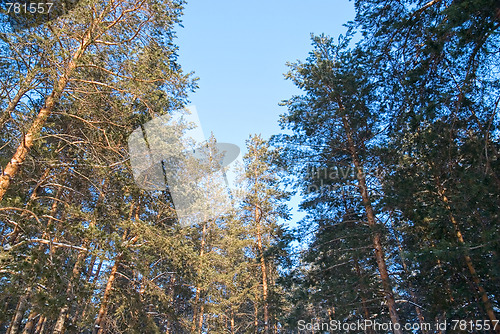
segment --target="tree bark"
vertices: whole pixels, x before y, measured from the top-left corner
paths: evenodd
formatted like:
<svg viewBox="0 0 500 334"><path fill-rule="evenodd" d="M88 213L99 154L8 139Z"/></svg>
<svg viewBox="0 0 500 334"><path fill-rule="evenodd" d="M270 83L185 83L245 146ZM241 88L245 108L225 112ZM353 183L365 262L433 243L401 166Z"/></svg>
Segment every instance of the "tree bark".
<svg viewBox="0 0 500 334"><path fill-rule="evenodd" d="M203 313L200 307L200 312L198 306L202 290L200 286L198 285L197 284L196 289L195 298L193 306L193 319L191 329L191 333L195 333L199 322L199 313ZM206 240L205 241L207 230L207 224L205 221L203 224L201 240L199 257L200 259L200 268L198 268L198 274L202 273L201 272L201 260L204 255ZM203 317L203 315L200 316Z"/></svg>
<svg viewBox="0 0 500 334"><path fill-rule="evenodd" d="M380 232L376 231L377 225L378 225L375 220L375 216L369 195L367 190L366 179L363 173L363 165L358 156L358 152L352 135L352 130L350 126L348 117L344 113L342 120L347 139L348 146L353 163L356 170L356 176L358 183L358 188L361 195L363 204L367 218L368 224L373 230L372 238L374 249L375 257L378 267L384 293L391 320L393 326L401 326L399 316L397 310L391 283L385 260L385 256L381 240ZM338 102L340 110L345 110L340 99ZM402 334L401 329L394 329L394 334Z"/></svg>
<svg viewBox="0 0 500 334"><path fill-rule="evenodd" d="M115 280L119 265L123 256L123 253L120 253L115 260L115 262L111 270L105 289L96 321L95 321L93 330L92 334L104 334L104 328L103 324L107 314L110 295L111 295L113 284ZM136 236L130 240L129 245L135 244L140 237Z"/></svg>
<svg viewBox="0 0 500 334"><path fill-rule="evenodd" d="M16 310L11 321L9 328L6 334L17 334L19 333L21 324L23 317L28 301L29 297L31 293L31 286L28 286L28 287L24 293L20 298L17 305Z"/></svg>
<svg viewBox="0 0 500 334"><path fill-rule="evenodd" d="M46 318L47 317L41 316L37 324L37 326L35 330L35 334L43 334L45 330Z"/></svg>
<svg viewBox="0 0 500 334"><path fill-rule="evenodd" d="M65 322L67 318L71 303L70 303L73 297L73 285L74 287L73 281L78 280L86 253L85 251L81 251L78 256L75 264L73 268L72 273L67 285L66 294L65 294L67 299L61 309L52 334L64 334L64 329Z"/></svg>
<svg viewBox="0 0 500 334"><path fill-rule="evenodd" d="M202 332L203 327L204 313L204 305L203 303L200 307L200 311L198 317L198 333L201 334Z"/></svg>
<svg viewBox="0 0 500 334"><path fill-rule="evenodd" d="M257 300L255 300L254 305L254 333L257 334L259 332L258 329L258 305Z"/></svg>
<svg viewBox="0 0 500 334"><path fill-rule="evenodd" d="M36 317L40 317L40 314L36 313L35 311L31 311L26 324L23 329L22 334L30 334L32 333L35 326L35 320L38 318Z"/></svg>
<svg viewBox="0 0 500 334"><path fill-rule="evenodd" d="M259 210L256 205L255 210L255 221L257 229L257 245L259 253L262 278L262 292L263 300L264 322L264 333L269 334L269 318L268 295L267 270L266 262L265 262L263 246L262 242L261 223L261 218Z"/></svg>
<svg viewBox="0 0 500 334"><path fill-rule="evenodd" d="M489 299L487 293L483 287L472 260L466 248L465 247L464 258L465 262L474 283L478 291L479 296L481 299L487 315L490 321L495 324L498 322L490 300ZM453 214L449 201L442 187L438 184L438 192L449 214L450 221L451 221L454 228L457 239L462 246L464 246L465 242L460 228L458 222ZM500 334L500 326L496 326L495 333Z"/></svg>
<svg viewBox="0 0 500 334"><path fill-rule="evenodd" d="M24 163L26 157L33 145L34 140L38 136L57 103L60 99L78 62L90 43L92 28L89 28L86 32L80 45L69 62L64 72L59 78L54 86L50 95L46 98L44 107L39 111L32 124L22 139L10 161L6 165L0 178L0 201L2 200L10 185L12 180L18 172L20 165Z"/></svg>
<svg viewBox="0 0 500 334"><path fill-rule="evenodd" d="M93 334L100 334L104 333L103 324L107 313L107 309L113 285L120 262L121 258L121 253L116 259L110 273L103 296L97 318L95 322L93 330Z"/></svg>

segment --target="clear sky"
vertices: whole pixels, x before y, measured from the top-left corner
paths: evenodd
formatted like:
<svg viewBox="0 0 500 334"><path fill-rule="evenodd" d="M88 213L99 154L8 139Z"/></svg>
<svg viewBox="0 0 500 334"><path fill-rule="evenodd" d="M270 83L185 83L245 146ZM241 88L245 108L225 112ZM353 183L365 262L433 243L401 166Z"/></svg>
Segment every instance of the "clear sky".
<svg viewBox="0 0 500 334"><path fill-rule="evenodd" d="M354 3L346 0L188 0L183 17L183 28L178 28L178 38L176 42L179 46L180 62L186 72L193 71L200 78L198 90L189 98L196 107L206 136L212 131L219 142L229 142L239 145L243 150L244 143L250 134L260 133L266 138L280 131L277 121L286 108L278 106L279 102L299 93L291 81L284 79L283 73L287 72L286 61L305 60L311 50L310 33L319 34L324 33L335 37L345 32L344 23L354 18Z"/></svg>
<svg viewBox="0 0 500 334"><path fill-rule="evenodd" d="M354 19L354 3L346 0L188 0L183 17L183 28L178 29L176 43L179 47L179 61L186 72L194 71L196 76L200 78L198 90L190 96L191 103L196 106L205 137L213 132L218 142L235 143L245 152L245 140L252 134L261 134L265 139L280 132L278 123L279 115L286 112L286 108L278 105L281 101L301 93L290 80L285 80L283 74L288 71L286 63L305 59L312 48L310 39L311 33L318 34L324 33L333 37L343 34L346 30L343 24ZM290 204L293 208L295 223L302 215L295 211L299 201L297 196Z"/></svg>

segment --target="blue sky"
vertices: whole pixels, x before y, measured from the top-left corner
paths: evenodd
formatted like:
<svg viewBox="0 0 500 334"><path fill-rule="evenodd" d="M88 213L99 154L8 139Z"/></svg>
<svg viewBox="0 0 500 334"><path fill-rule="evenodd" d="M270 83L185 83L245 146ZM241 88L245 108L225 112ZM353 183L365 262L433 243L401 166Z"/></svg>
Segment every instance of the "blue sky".
<svg viewBox="0 0 500 334"><path fill-rule="evenodd" d="M179 62L186 72L194 71L196 76L200 78L198 90L190 96L191 103L196 106L205 137L213 133L218 141L236 144L245 152L245 140L252 134L261 134L266 139L281 131L278 123L279 115L286 112L286 108L278 105L281 101L301 93L290 80L285 80L283 74L288 71L286 63L305 59L312 48L310 39L311 33L318 34L323 33L335 37L346 32L343 26L347 21L354 19L354 3L347 0L254 0L250 1L234 0L188 0L183 17L183 28L178 29ZM300 199L297 195L290 203L295 222L303 216L296 211Z"/></svg>
<svg viewBox="0 0 500 334"><path fill-rule="evenodd" d="M243 150L244 143L250 134L260 133L266 138L280 131L277 121L280 115L286 111L285 107L278 106L279 102L299 93L291 81L284 79L283 73L287 72L286 61L305 60L311 48L310 35L324 33L335 37L345 32L344 23L354 18L354 3L347 0L254 0L250 1L234 0L188 0L183 17L183 28L178 29L179 60L185 71L193 71L200 78L198 90L190 96L190 101L195 105L206 137L213 131L218 142L229 142L239 145Z"/></svg>

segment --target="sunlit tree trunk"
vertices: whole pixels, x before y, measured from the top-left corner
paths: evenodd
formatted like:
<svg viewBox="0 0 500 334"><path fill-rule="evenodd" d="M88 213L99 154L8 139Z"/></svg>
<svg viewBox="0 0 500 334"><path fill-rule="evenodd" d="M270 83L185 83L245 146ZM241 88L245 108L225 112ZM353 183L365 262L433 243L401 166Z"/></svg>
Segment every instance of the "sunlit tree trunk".
<svg viewBox="0 0 500 334"><path fill-rule="evenodd" d="M255 206L255 221L257 229L257 245L260 259L260 266L262 277L262 294L263 300L264 322L264 333L269 334L269 315L268 294L267 271L266 264L264 256L264 251L262 242L261 221L261 216L258 208Z"/></svg>
<svg viewBox="0 0 500 334"><path fill-rule="evenodd" d="M95 321L93 330L93 334L103 334L105 329L104 326L105 321L108 310L108 305L116 275L121 262L123 256L123 252L116 257L113 267L110 272L106 286L104 291L96 321ZM139 238L140 237L136 236L129 240L127 247L136 243Z"/></svg>
<svg viewBox="0 0 500 334"><path fill-rule="evenodd" d="M86 251L80 251L75 264L73 268L72 274L68 282L66 290L66 300L64 305L61 309L52 334L60 334L64 333L64 327L68 314L71 305L71 301L73 294L72 292L74 287L74 282L79 282L78 278L80 275L81 269L87 253Z"/></svg>
<svg viewBox="0 0 500 334"><path fill-rule="evenodd" d="M50 95L46 98L44 106L38 113L30 127L23 137L14 154L3 170L0 180L0 201L2 200L9 187L12 180L16 175L19 170L20 165L24 163L26 157L33 145L34 140L39 134L53 110L55 106L59 101L76 67L78 62L91 42L92 28L88 28L80 44L67 65L63 74L59 77L54 86Z"/></svg>
<svg viewBox="0 0 500 334"><path fill-rule="evenodd" d="M493 307L487 293L482 285L481 281L478 275L472 260L465 247L464 257L465 263L471 276L474 283L477 289L485 310L488 317L491 322L496 324L498 321L495 314ZM442 186L438 185L438 193L448 212L450 220L454 228L455 234L459 243L463 246L465 243L464 238L457 220L453 214L450 206L449 201ZM498 334L500 334L500 326L496 326L495 331Z"/></svg>
<svg viewBox="0 0 500 334"><path fill-rule="evenodd" d="M34 329L36 321L36 319L40 317L40 315L34 311L31 311L27 321L22 332L22 334L31 334Z"/></svg>
<svg viewBox="0 0 500 334"><path fill-rule="evenodd" d="M198 324L200 323L200 316L201 318L201 323L203 319L203 308L199 307L200 298L202 291L201 287L197 284L196 289L195 298L193 306L193 319L191 328L191 332L195 334L197 327L201 329ZM205 253L206 236L207 230L207 222L204 222L203 224L201 240L199 256L200 262L200 268L198 269L198 273L201 273L201 265L202 261L201 260Z"/></svg>
<svg viewBox="0 0 500 334"><path fill-rule="evenodd" d="M37 324L37 326L35 330L35 334L43 334L45 330L46 318L45 316L41 316Z"/></svg>
<svg viewBox="0 0 500 334"><path fill-rule="evenodd" d="M20 332L20 328L24 313L25 312L29 297L31 294L31 286L28 286L28 287L25 292L20 298L17 304L17 306L15 312L13 316L8 331L7 329L7 334L17 334Z"/></svg>
<svg viewBox="0 0 500 334"><path fill-rule="evenodd" d="M254 333L256 334L260 331L258 331L258 326L259 322L258 321L258 304L256 299L254 302Z"/></svg>
<svg viewBox="0 0 500 334"><path fill-rule="evenodd" d="M385 260L384 250L382 245L380 232L376 231L377 225L374 212L368 192L365 176L363 172L363 165L358 156L358 151L354 141L351 127L347 115L343 114L342 120L347 139L347 143L354 166L356 170L356 176L358 183L358 188L361 195L363 204L367 218L368 224L374 230L372 236L376 262L378 266L380 278L391 320L394 326L400 326L400 321L396 306L395 300ZM394 334L402 334L402 330L394 329ZM341 110L345 110L340 99L338 102Z"/></svg>

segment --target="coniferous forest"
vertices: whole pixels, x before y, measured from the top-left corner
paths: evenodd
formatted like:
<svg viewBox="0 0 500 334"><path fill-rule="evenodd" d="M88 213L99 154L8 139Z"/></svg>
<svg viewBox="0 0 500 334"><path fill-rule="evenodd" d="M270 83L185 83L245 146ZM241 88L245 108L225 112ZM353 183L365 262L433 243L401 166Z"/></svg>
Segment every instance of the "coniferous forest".
<svg viewBox="0 0 500 334"><path fill-rule="evenodd" d="M51 15L45 0L35 16L24 10L36 2L24 0L15 12L6 1L0 3L0 283L0 333L16 334L109 333L369 333L500 333L500 3L496 0L354 0L356 19L346 22L344 35L314 34L308 58L297 61L290 59L286 76L302 93L282 102L281 131L268 139L258 134L249 137L238 177L238 189L231 195L231 210L189 225L180 224L171 189L143 189L134 180L127 139L134 130L156 118L172 116L188 104L190 95L197 90L197 77L182 70L175 37L185 6L184 0L57 0ZM305 217L296 222L291 214L292 196L298 196ZM202 176L211 172L195 164L185 167ZM217 155L215 138L207 141L208 155Z"/></svg>

